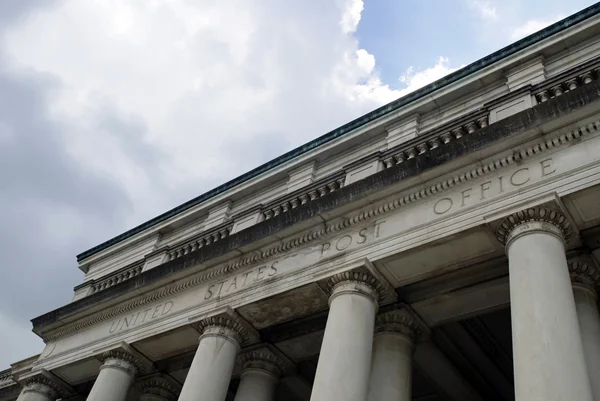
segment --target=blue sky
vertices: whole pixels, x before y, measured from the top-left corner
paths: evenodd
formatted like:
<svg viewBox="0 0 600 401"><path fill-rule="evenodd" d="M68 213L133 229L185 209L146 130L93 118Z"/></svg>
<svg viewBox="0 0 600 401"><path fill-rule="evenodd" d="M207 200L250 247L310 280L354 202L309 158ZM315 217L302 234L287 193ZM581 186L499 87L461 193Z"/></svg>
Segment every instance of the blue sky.
<svg viewBox="0 0 600 401"><path fill-rule="evenodd" d="M394 88L403 88L398 77L405 74L407 69L412 67L416 70L424 70L431 67L441 57L449 58L447 66L459 66L468 64L493 52L513 42L527 33L531 33L546 24L567 16L595 3L591 1L537 0L517 1L513 0L497 1L399 0L367 0L364 4L364 8L356 34L361 46L375 56L378 71L383 82Z"/></svg>
<svg viewBox="0 0 600 401"><path fill-rule="evenodd" d="M4 0L0 2L0 236L0 344L0 368L42 351L43 343L31 333L30 319L70 302L74 287L85 279L76 264L75 255L353 119L453 71L592 3L588 1L566 0L525 1L507 0L254 0Z"/></svg>

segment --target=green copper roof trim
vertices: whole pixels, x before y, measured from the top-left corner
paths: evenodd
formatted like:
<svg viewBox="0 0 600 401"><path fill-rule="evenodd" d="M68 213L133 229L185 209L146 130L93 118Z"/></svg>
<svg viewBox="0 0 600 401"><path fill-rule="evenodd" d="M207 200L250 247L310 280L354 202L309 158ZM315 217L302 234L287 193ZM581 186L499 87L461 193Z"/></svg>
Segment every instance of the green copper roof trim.
<svg viewBox="0 0 600 401"><path fill-rule="evenodd" d="M113 245L162 222L248 180L326 143L342 136L370 122L388 114L414 101L476 72L536 43L600 13L600 3L597 3L583 10L555 23L540 31L526 37L454 72L424 87L391 102L311 141L243 174L144 223L84 252L76 256L79 262L80 261Z"/></svg>

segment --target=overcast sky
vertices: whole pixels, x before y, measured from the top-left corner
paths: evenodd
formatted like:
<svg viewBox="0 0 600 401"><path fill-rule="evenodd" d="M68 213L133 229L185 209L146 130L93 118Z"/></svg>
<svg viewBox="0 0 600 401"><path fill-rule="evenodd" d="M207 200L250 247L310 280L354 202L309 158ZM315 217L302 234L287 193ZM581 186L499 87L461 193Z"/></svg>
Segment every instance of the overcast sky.
<svg viewBox="0 0 600 401"><path fill-rule="evenodd" d="M0 370L17 361L41 352L44 344L31 332L30 319L71 301L73 287L83 281L75 255L323 133L445 75L594 2L578 0L365 0L247 0L38 0L0 0L0 269Z"/></svg>

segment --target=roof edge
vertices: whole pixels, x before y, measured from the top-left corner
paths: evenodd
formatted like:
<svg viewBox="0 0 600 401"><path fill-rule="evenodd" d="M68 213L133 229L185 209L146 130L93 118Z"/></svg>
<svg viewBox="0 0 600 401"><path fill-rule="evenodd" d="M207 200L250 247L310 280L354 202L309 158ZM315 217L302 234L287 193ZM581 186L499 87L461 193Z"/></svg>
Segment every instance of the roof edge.
<svg viewBox="0 0 600 401"><path fill-rule="evenodd" d="M331 131L253 169L223 184L131 229L77 255L77 261L79 262L91 256L185 211L236 186L322 145L340 137L362 126L453 83L541 41L600 13L600 3L596 3L543 29L505 47L419 89L378 108Z"/></svg>

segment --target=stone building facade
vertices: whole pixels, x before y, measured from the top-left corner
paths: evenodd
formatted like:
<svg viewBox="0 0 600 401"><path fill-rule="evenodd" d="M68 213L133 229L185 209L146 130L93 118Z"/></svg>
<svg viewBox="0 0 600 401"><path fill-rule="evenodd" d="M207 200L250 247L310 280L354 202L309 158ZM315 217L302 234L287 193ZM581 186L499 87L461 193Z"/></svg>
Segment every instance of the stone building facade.
<svg viewBox="0 0 600 401"><path fill-rule="evenodd" d="M40 354L14 364L0 373L0 400L39 401L67 400L112 401L251 401L509 400L600 401L600 320L597 301L600 249L600 6L595 5L362 117L77 256L85 281L74 289L73 302L33 319L33 330L46 344Z"/></svg>

